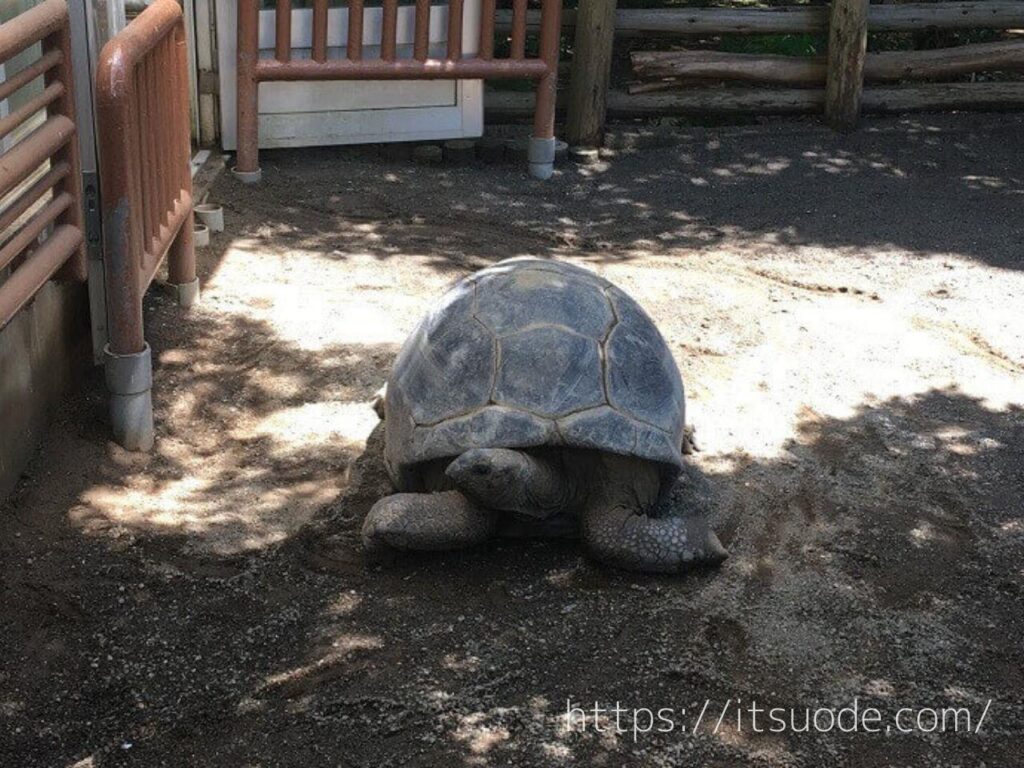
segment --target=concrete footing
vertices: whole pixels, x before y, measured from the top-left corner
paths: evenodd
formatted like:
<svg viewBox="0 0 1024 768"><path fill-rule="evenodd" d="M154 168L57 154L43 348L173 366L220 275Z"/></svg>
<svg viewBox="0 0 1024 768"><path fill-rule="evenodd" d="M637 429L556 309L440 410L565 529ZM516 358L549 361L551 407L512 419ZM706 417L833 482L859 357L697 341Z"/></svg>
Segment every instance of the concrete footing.
<svg viewBox="0 0 1024 768"><path fill-rule="evenodd" d="M181 308L187 309L198 303L200 296L200 286L199 279L197 278L191 282L180 284L171 284L175 294L176 301Z"/></svg>
<svg viewBox="0 0 1024 768"><path fill-rule="evenodd" d="M555 157L556 139L552 137L546 139L533 137L529 141L527 158L529 166L529 172L532 177L541 180L546 180L552 177Z"/></svg>
<svg viewBox="0 0 1024 768"><path fill-rule="evenodd" d="M230 169L233 175L242 182L247 184L258 183L262 177L262 170L258 169L250 172L237 170L237 166Z"/></svg>
<svg viewBox="0 0 1024 768"><path fill-rule="evenodd" d="M145 452L150 450L154 443L154 429L152 399L152 371L151 350L148 344L142 352L123 355L113 353L108 346L104 351L106 385L110 394L110 415L115 440L127 450Z"/></svg>

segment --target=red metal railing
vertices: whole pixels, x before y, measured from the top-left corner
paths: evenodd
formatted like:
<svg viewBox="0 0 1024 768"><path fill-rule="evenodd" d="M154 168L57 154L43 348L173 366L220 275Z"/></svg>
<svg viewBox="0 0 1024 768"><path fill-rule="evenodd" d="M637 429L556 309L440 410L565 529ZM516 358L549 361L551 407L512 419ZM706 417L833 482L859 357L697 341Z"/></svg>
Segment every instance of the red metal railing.
<svg viewBox="0 0 1024 768"><path fill-rule="evenodd" d="M108 320L107 381L112 393L112 416L116 438L127 447L144 450L152 444L152 413L149 391L151 377L149 351L143 334L142 298L165 255L168 259L169 282L177 287L179 303L188 307L196 298L198 289L193 243L188 76L185 32L181 8L175 0L156 0L101 50L96 79L96 91L105 256L106 297Z"/></svg>
<svg viewBox="0 0 1024 768"><path fill-rule="evenodd" d="M554 121L561 18L561 0L541 0L539 56L528 59L526 50L527 0L513 0L513 9L510 57L494 59L494 32L495 0L482 0L477 54L463 55L463 0L448 0L447 47L443 58L429 58L430 0L415 0L412 58L397 58L396 51L398 0L382 0L382 27L379 58L367 59L362 56L364 0L347 0L348 32L345 58L328 58L328 0L313 0L312 43L309 58L293 57L291 47L291 0L277 0L275 12L275 47L273 59L259 56L259 0L237 0L237 173L245 180L258 179L258 89L260 82L279 81L527 78L538 81L531 151L531 168L535 175L547 178L554 153Z"/></svg>
<svg viewBox="0 0 1024 768"><path fill-rule="evenodd" d="M80 281L86 278L81 182L76 135L68 12L65 0L47 0L0 26L0 64L40 43L40 57L0 82L0 100L9 99L42 76L44 88L0 120L0 140L7 139L44 110L45 120L0 156L0 194L7 202L0 214L0 233L4 233L0 251L0 273L10 268L10 275L0 285L0 328L4 327L52 277Z"/></svg>

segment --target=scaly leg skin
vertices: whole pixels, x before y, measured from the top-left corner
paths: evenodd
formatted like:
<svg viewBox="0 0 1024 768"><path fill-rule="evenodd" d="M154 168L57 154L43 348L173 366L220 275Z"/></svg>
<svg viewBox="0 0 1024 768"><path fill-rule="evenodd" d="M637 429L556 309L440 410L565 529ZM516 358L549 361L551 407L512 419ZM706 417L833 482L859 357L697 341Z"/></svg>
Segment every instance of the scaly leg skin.
<svg viewBox="0 0 1024 768"><path fill-rule="evenodd" d="M635 506L608 503L594 505L584 511L582 518L582 540L589 553L601 562L624 569L652 573L676 573L699 565L715 565L727 558L727 552L702 517L672 517L654 518L640 513Z"/></svg>
<svg viewBox="0 0 1024 768"><path fill-rule="evenodd" d="M577 493L572 479L559 462L541 458L519 451L508 449L472 449L463 453L447 467L446 474L467 496L490 508L517 513L532 518L545 519L565 510L575 502Z"/></svg>
<svg viewBox="0 0 1024 768"><path fill-rule="evenodd" d="M497 528L498 512L478 506L456 490L438 493L400 493L385 497L376 503L367 515L362 528L363 547L370 553L379 553L388 549L437 551L464 548L478 544L493 536Z"/></svg>

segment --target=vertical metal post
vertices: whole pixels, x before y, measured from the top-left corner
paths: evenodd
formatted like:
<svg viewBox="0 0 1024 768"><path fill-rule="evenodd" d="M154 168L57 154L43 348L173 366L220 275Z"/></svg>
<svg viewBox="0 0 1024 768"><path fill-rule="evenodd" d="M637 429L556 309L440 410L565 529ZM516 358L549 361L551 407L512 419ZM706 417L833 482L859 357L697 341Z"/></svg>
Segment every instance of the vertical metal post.
<svg viewBox="0 0 1024 768"><path fill-rule="evenodd" d="M275 12L275 57L280 61L288 61L291 57L291 0L277 0Z"/></svg>
<svg viewBox="0 0 1024 768"><path fill-rule="evenodd" d="M480 32L478 46L478 54L481 59L488 60L493 59L494 45L496 0L482 0L481 5L481 17Z"/></svg>
<svg viewBox="0 0 1024 768"><path fill-rule="evenodd" d="M347 58L351 61L359 61L362 57L362 48L364 21L364 0L348 0L348 25Z"/></svg>
<svg viewBox="0 0 1024 768"><path fill-rule="evenodd" d="M382 0L382 19L380 56L383 61L395 61L396 52L398 0Z"/></svg>
<svg viewBox="0 0 1024 768"><path fill-rule="evenodd" d="M258 51L258 8L256 0L238 0L237 5L237 158L233 173L244 183L257 183L261 177L258 158L258 86L257 73Z"/></svg>
<svg viewBox="0 0 1024 768"><path fill-rule="evenodd" d="M415 5L414 28L414 51L413 55L416 60L423 61L427 58L429 50L429 31L430 9L430 0L416 0Z"/></svg>
<svg viewBox="0 0 1024 768"><path fill-rule="evenodd" d="M528 149L528 162L531 176L543 180L550 178L553 172L555 149L554 127L561 23L561 0L543 0L541 11L539 53L546 66L546 72L537 83L533 132Z"/></svg>

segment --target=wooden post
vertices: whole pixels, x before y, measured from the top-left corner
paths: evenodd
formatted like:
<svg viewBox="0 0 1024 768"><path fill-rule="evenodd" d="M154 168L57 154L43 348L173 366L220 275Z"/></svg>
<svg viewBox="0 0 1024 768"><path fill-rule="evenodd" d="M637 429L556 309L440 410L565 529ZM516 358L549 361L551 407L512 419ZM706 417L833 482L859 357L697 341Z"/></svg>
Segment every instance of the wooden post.
<svg viewBox="0 0 1024 768"><path fill-rule="evenodd" d="M607 97L610 76L616 12L616 0L581 0L576 16L575 44L572 65L566 131L567 141L573 145L598 146L603 139Z"/></svg>
<svg viewBox="0 0 1024 768"><path fill-rule="evenodd" d="M837 130L846 131L853 129L859 116L867 38L867 19L869 0L832 0L829 22L828 57L825 111L825 117L828 124Z"/></svg>

